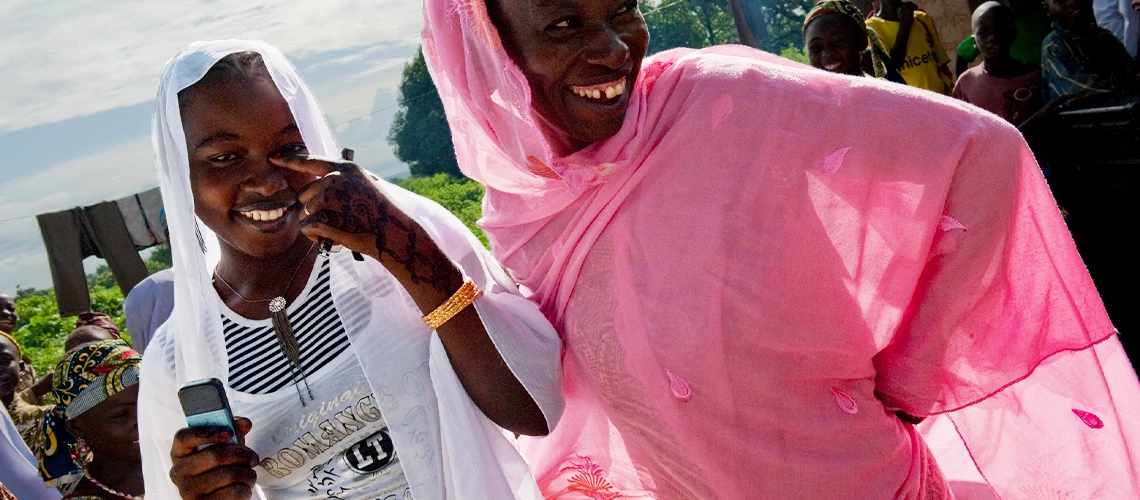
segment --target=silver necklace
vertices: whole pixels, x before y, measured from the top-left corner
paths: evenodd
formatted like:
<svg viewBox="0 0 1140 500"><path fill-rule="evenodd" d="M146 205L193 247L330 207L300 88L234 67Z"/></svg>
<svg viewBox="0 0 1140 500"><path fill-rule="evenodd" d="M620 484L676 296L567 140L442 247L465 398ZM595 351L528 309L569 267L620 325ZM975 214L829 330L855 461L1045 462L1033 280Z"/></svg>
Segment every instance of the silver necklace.
<svg viewBox="0 0 1140 500"><path fill-rule="evenodd" d="M300 385L304 385L310 402L314 399L300 360L299 345L292 327L289 321L286 311L288 303L284 296L288 291L306 260L318 244L314 243L298 263L293 274L281 294L271 299L250 300L242 295L224 279L216 269L213 274L233 293L244 302L254 304L268 303L268 308L271 314L271 320L279 346L290 364L290 372L302 406L308 406L301 392Z"/></svg>

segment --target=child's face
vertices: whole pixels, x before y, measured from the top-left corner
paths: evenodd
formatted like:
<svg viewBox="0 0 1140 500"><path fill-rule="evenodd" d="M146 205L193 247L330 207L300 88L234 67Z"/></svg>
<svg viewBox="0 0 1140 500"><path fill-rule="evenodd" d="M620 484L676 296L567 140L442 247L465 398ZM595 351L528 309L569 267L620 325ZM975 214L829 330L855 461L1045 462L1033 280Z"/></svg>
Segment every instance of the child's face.
<svg viewBox="0 0 1140 500"><path fill-rule="evenodd" d="M1046 0L1046 8L1048 15L1054 19L1061 27L1073 26L1089 22L1092 17L1092 7L1091 0Z"/></svg>
<svg viewBox="0 0 1140 500"><path fill-rule="evenodd" d="M250 79L230 78L192 87L187 104L182 110L189 159L190 175L196 214L215 233L223 244L250 256L265 258L280 255L297 243L300 232L301 207L297 200L297 191L315 179L311 176L279 168L269 162L270 155L283 154L307 154L306 147L290 109L268 74Z"/></svg>
<svg viewBox="0 0 1140 500"><path fill-rule="evenodd" d="M980 17L974 28L974 35L976 44L984 59L992 61L1007 55L1016 36L1016 27L1008 16L991 11Z"/></svg>
<svg viewBox="0 0 1140 500"><path fill-rule="evenodd" d="M854 22L845 15L836 13L824 15L814 20L809 24L805 33L805 42L810 62L813 67L832 72L858 76L863 74L860 57L867 46L866 34L857 28Z"/></svg>

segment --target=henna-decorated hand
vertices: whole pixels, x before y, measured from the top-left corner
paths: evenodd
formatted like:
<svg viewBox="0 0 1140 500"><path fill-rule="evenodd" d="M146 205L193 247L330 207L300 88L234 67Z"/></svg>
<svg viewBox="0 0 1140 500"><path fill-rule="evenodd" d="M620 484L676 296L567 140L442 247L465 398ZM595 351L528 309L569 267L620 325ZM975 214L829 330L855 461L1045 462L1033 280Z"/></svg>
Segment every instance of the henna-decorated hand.
<svg viewBox="0 0 1140 500"><path fill-rule="evenodd" d="M311 156L291 155L276 155L269 160L277 166L320 177L302 189L298 195L306 216L301 225L303 234L316 242L325 237L334 243L378 260L396 276L410 279L414 284L427 284L441 293L451 295L462 283L462 277L421 227L387 199L364 170L352 162Z"/></svg>

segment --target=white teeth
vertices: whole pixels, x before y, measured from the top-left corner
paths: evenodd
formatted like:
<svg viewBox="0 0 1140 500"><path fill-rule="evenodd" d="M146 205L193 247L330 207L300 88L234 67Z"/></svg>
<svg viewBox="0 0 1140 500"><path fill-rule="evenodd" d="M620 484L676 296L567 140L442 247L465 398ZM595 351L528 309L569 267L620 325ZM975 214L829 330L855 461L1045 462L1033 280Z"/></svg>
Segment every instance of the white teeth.
<svg viewBox="0 0 1140 500"><path fill-rule="evenodd" d="M604 87L589 88L577 87L571 87L572 92L583 98L588 98L598 100L608 100L623 94L625 90L625 85L624 81L620 81L614 84Z"/></svg>
<svg viewBox="0 0 1140 500"><path fill-rule="evenodd" d="M283 208L268 211L258 210L254 210L243 212L243 215L256 221L271 221L279 219L283 216L287 209Z"/></svg>

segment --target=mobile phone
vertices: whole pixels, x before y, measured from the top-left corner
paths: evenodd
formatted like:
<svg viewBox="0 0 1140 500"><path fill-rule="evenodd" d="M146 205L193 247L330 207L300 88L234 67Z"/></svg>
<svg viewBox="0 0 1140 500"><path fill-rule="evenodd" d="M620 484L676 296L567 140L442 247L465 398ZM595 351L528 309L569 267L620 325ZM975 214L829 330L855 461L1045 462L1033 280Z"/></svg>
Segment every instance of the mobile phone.
<svg viewBox="0 0 1140 500"><path fill-rule="evenodd" d="M215 426L228 428L231 432L232 437L229 443L238 444L237 434L232 412L222 382L215 378L210 378L187 383L179 391L178 396L189 427Z"/></svg>
<svg viewBox="0 0 1140 500"><path fill-rule="evenodd" d="M341 159L348 161L354 161L354 150L347 148L343 148L341 154ZM361 253L352 250L351 254L355 261L365 261ZM326 248L326 254L328 251ZM332 243L326 241L328 243Z"/></svg>

